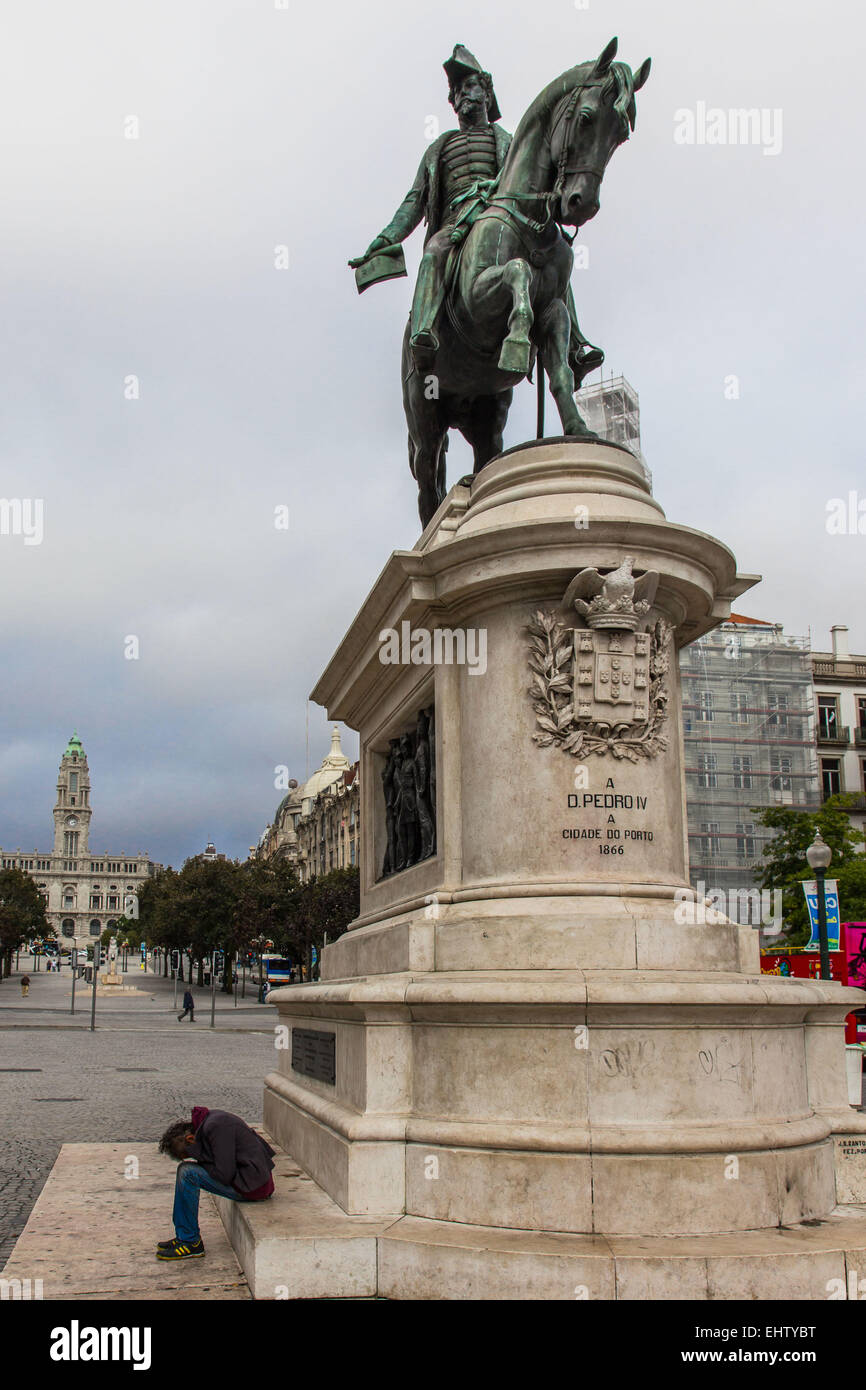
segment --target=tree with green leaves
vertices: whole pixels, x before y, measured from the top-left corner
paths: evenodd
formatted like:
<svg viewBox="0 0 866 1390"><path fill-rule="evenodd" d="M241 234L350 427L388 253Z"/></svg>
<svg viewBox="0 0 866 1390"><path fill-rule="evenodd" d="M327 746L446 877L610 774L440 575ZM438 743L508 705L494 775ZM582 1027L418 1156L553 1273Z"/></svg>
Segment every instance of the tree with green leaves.
<svg viewBox="0 0 866 1390"><path fill-rule="evenodd" d="M13 953L31 939L37 947L57 938L47 919L44 899L34 879L22 870L15 868L0 871L0 956L2 960L2 977L6 978L11 974Z"/></svg>
<svg viewBox="0 0 866 1390"><path fill-rule="evenodd" d="M234 950L239 956L251 951L261 954L265 941L274 941L281 951L295 959L300 959L300 948L293 942L287 949L285 941L293 939L290 920L293 897L299 886L295 870L289 861L282 859L261 860L252 858L240 866L239 893L235 914L233 937Z"/></svg>
<svg viewBox="0 0 866 1390"><path fill-rule="evenodd" d="M308 978L313 978L312 951L320 958L325 941L332 942L342 935L359 911L359 871L356 865L333 870L319 878L313 878L297 885L290 895L283 924L276 934L281 952L304 964Z"/></svg>
<svg viewBox="0 0 866 1390"><path fill-rule="evenodd" d="M144 882L139 889L139 924L143 938L151 948L158 947L165 951L163 974L168 975L171 951L177 950L180 958L179 981L184 982L183 955L188 943L183 939L182 929L175 912L175 903L179 893L179 874L169 866Z"/></svg>
<svg viewBox="0 0 866 1390"><path fill-rule="evenodd" d="M785 932L789 946L803 947L810 940L810 924L802 883L815 877L806 859L806 852L818 829L833 855L827 876L838 882L841 919L847 921L866 920L866 857L859 847L864 843L864 834L852 827L848 813L854 802L853 796L841 794L828 798L818 810L799 811L789 807L753 808L760 823L777 832L764 849L763 860L757 867L761 889L781 889Z"/></svg>

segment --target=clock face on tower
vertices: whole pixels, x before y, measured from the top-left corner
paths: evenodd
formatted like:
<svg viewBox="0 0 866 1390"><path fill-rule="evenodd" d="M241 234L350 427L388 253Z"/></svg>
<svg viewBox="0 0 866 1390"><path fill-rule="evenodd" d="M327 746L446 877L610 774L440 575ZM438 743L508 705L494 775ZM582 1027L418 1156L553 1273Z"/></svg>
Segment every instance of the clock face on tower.
<svg viewBox="0 0 866 1390"><path fill-rule="evenodd" d="M75 815L71 815L67 817L66 822L67 825L73 827L78 824L78 819Z"/></svg>

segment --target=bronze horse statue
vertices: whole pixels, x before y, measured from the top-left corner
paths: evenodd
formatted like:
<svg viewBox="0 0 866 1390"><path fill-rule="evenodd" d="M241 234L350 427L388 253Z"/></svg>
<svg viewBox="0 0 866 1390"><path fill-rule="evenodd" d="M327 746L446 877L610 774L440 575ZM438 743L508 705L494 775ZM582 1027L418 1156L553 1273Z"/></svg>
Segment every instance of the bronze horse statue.
<svg viewBox="0 0 866 1390"><path fill-rule="evenodd" d="M419 512L425 527L445 497L448 430L458 428L473 449L475 474L503 449L503 432L515 385L530 373L540 352L565 435L592 437L575 406L574 377L569 362L570 322L566 299L573 264L572 241L562 227L578 228L598 212L600 186L609 158L635 126L635 92L645 84L651 66L648 58L637 71L614 60L618 40L613 39L597 60L572 67L545 88L527 110L516 131L499 176L479 192L466 220L470 228L453 252L446 279L448 286L436 325L440 344L430 373L417 369L409 348L409 326L404 337L402 360L403 398L409 433L409 464L419 488Z"/></svg>

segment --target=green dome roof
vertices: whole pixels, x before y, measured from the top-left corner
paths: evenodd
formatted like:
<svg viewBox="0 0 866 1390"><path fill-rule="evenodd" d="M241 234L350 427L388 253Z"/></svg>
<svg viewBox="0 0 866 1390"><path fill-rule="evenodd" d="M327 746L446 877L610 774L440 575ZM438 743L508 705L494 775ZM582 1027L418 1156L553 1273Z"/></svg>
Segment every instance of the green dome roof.
<svg viewBox="0 0 866 1390"><path fill-rule="evenodd" d="M83 746L77 735L77 732L73 732L63 756L83 757L84 753Z"/></svg>

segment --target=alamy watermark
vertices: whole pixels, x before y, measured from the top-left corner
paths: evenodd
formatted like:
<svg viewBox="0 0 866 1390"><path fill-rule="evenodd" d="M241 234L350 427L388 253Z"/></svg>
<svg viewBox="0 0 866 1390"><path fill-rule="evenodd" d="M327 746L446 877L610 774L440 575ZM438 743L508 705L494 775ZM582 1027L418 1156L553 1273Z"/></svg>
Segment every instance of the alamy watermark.
<svg viewBox="0 0 866 1390"><path fill-rule="evenodd" d="M674 111L674 142L681 145L743 145L762 146L764 156L780 155L782 148L782 108L728 108L708 107L705 101L697 101L695 109L681 108Z"/></svg>
<svg viewBox="0 0 866 1390"><path fill-rule="evenodd" d="M866 497L860 497L856 490L850 490L846 498L830 498L826 503L826 514L825 529L829 535L866 535Z"/></svg>
<svg viewBox="0 0 866 1390"><path fill-rule="evenodd" d="M425 665L466 665L470 675L485 674L487 667L487 629L459 629L437 628L432 631L424 628L413 628L408 620L400 623L400 632L392 628L383 629L379 634L379 659L382 664Z"/></svg>
<svg viewBox="0 0 866 1390"><path fill-rule="evenodd" d="M24 545L40 545L44 537L44 501L40 498L0 498L0 536L22 536Z"/></svg>
<svg viewBox="0 0 866 1390"><path fill-rule="evenodd" d="M44 1286L42 1277L34 1279L28 1278L22 1279L15 1277L10 1278L0 1278L0 1301L12 1300L17 1301L23 1301L44 1300Z"/></svg>
<svg viewBox="0 0 866 1390"><path fill-rule="evenodd" d="M688 925L719 925L728 921L757 928L772 926L778 933L783 926L782 889L737 888L728 890L716 889L708 890L703 882L699 882L694 889L676 889L674 918L677 923Z"/></svg>

